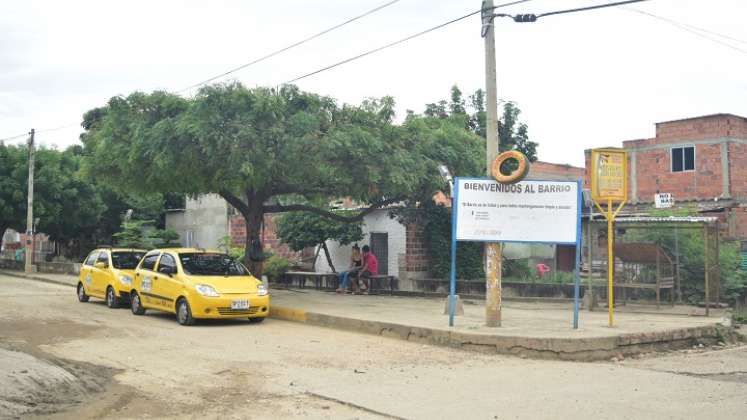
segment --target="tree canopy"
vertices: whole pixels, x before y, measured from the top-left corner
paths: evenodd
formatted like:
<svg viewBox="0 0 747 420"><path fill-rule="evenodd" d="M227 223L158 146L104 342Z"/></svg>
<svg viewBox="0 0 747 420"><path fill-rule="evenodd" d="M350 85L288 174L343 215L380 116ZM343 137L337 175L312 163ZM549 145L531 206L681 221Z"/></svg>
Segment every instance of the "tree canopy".
<svg viewBox="0 0 747 420"><path fill-rule="evenodd" d="M429 197L444 186L437 170L438 164L446 164L458 175L476 175L482 173L483 141L476 135L452 123L414 116L401 125L393 125L393 98L371 99L358 106L338 104L331 98L302 91L289 84L278 89L260 88L249 89L237 83L204 87L193 99L162 92L147 94L137 92L125 97L113 97L106 106L89 111L84 117L85 170L113 188L130 192L175 192L189 194L218 193L240 212L247 223L246 258L258 236L265 212L307 211L342 221L358 220L374 209L417 197ZM368 207L353 216L341 216L328 210L326 204L332 199L345 196Z"/></svg>

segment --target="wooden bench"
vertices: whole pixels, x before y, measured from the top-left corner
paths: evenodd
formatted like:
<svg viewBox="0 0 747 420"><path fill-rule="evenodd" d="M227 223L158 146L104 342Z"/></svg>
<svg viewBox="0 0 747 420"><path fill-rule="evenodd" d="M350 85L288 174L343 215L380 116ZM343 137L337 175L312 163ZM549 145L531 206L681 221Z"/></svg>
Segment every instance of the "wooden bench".
<svg viewBox="0 0 747 420"><path fill-rule="evenodd" d="M377 292L386 291L391 294L395 289L395 284L396 280L394 276L388 275L379 274L368 277L369 281L369 292ZM386 287L383 286L386 284Z"/></svg>
<svg viewBox="0 0 747 420"><path fill-rule="evenodd" d="M306 288L309 282L317 289L328 289L335 290L339 285L339 280L338 273L323 273L296 271L287 271L284 276L284 283L289 286L293 286L296 282L299 288Z"/></svg>

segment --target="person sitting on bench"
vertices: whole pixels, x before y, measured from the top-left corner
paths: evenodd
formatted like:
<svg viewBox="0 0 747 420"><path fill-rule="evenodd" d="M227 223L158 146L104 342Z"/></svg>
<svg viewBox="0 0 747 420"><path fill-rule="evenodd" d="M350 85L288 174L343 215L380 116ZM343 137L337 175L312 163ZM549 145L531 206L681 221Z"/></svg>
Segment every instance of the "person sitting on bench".
<svg viewBox="0 0 747 420"><path fill-rule="evenodd" d="M378 275L378 258L370 251L370 247L368 245L364 245L362 249L363 253L363 265L358 273L358 287L364 294L368 294L370 287L369 279L372 276Z"/></svg>
<svg viewBox="0 0 747 420"><path fill-rule="evenodd" d="M362 265L362 257L359 245L355 243L352 247L350 267L345 271L339 274L340 280L339 286L336 292L341 293L347 291L350 278L351 274L356 274Z"/></svg>

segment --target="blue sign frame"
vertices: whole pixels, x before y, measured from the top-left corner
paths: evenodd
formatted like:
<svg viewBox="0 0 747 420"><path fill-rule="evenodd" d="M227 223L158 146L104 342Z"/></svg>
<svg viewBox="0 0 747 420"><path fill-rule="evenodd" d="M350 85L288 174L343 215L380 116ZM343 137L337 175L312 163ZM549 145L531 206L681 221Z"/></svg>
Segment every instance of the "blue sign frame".
<svg viewBox="0 0 747 420"><path fill-rule="evenodd" d="M577 330L579 325L580 273L581 251L582 221L581 217L583 200L582 195L582 179L576 180L577 186L577 215L576 238L575 242L552 242L530 241L503 241L500 243L523 243L560 245L576 245L574 279L574 303L573 328ZM458 208L459 186L459 180L492 180L491 178L483 177L455 177L452 195L451 261L450 270L449 316L449 326L453 328L455 315L456 299L456 269L457 241L456 237ZM536 181L559 182L558 180L532 180ZM462 242L479 242L473 241L463 240Z"/></svg>

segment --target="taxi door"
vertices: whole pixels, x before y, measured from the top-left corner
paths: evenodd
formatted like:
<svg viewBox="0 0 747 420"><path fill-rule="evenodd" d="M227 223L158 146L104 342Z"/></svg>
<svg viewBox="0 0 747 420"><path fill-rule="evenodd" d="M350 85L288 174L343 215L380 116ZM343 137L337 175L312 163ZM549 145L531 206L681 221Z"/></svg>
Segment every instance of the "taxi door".
<svg viewBox="0 0 747 420"><path fill-rule="evenodd" d="M87 257L81 267L80 274L80 280L83 284L88 295L93 295L92 291L93 289L93 275L94 265L98 257L100 250L93 250Z"/></svg>
<svg viewBox="0 0 747 420"><path fill-rule="evenodd" d="M156 296L154 278L156 277L155 266L160 253L156 251L156 252L147 253L140 264L140 268L136 273L136 277L135 282L143 304L143 306L151 308L160 308L159 301Z"/></svg>
<svg viewBox="0 0 747 420"><path fill-rule="evenodd" d="M109 263L108 252L101 250L98 255L95 263L93 267L91 267L91 291L93 296L102 297L104 296L106 284L106 272L108 271ZM98 268L99 263L103 263L107 268Z"/></svg>
<svg viewBox="0 0 747 420"><path fill-rule="evenodd" d="M182 288L182 282L178 279L176 271L176 260L170 253L164 252L159 260L157 269L154 275L154 293L160 297L160 304L162 308L171 312L175 312L175 306L176 300Z"/></svg>
<svg viewBox="0 0 747 420"><path fill-rule="evenodd" d="M112 269L112 262L110 256L110 250L103 250L99 255L97 262L101 262L105 264L106 268L97 269L97 273L94 277L94 282L97 286L101 294L105 296L108 285L113 284L114 277Z"/></svg>

